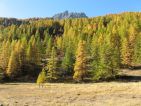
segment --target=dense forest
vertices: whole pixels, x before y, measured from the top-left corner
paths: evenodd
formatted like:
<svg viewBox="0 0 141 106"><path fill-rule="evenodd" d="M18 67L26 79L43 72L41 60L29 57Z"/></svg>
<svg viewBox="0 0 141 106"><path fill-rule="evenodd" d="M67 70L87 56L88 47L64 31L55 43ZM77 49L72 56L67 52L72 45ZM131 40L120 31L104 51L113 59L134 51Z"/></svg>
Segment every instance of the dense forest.
<svg viewBox="0 0 141 106"><path fill-rule="evenodd" d="M45 19L28 19L22 20L1 18L0 21L0 78L4 80L8 80L29 81L34 81L38 78L37 82L39 83L45 81L45 80L49 82L73 80L78 82L88 80L96 81L109 79L110 78L115 78L119 73L121 68L133 68L137 66L141 65L141 13L133 13L129 12L127 13L117 14L113 14L99 17L91 18L87 18L65 19L61 20Z"/></svg>

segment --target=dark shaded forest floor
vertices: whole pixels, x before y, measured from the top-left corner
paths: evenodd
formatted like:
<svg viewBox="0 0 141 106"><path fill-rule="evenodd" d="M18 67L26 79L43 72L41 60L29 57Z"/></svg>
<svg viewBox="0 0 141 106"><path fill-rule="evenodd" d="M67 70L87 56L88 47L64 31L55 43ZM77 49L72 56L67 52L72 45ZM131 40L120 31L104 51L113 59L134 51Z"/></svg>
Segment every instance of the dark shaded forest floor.
<svg viewBox="0 0 141 106"><path fill-rule="evenodd" d="M116 79L117 81L126 82L136 82L141 81L141 69L132 70L128 69L123 69L120 74L122 75L120 77Z"/></svg>
<svg viewBox="0 0 141 106"><path fill-rule="evenodd" d="M52 84L46 83L44 87L45 88L40 88L34 83L10 83L0 84L0 104L2 104L5 106L141 106L141 79L140 81L141 70L123 70L123 72L126 76L123 77L124 81L103 82L97 83L77 84L72 84L56 83Z"/></svg>

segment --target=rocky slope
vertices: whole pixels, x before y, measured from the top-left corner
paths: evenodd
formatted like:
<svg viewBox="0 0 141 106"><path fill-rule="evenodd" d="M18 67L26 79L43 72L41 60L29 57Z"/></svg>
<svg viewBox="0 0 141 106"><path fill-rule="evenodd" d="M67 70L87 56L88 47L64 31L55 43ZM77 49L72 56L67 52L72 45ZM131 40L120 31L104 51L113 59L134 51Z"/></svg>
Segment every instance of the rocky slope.
<svg viewBox="0 0 141 106"><path fill-rule="evenodd" d="M70 12L70 13L67 11L65 11L65 12L57 14L53 16L53 19L60 19L73 18L87 18L86 14L82 12L83 13Z"/></svg>

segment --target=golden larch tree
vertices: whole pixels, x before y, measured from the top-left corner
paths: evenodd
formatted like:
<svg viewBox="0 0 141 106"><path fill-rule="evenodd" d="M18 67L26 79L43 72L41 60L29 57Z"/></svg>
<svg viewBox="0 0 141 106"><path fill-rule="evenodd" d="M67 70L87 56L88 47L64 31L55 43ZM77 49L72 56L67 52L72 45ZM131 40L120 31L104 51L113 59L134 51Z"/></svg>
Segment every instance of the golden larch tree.
<svg viewBox="0 0 141 106"><path fill-rule="evenodd" d="M86 53L85 46L86 42L82 40L81 39L78 45L78 47L76 53L76 61L74 67L74 72L73 79L77 81L78 81L78 82L83 80L86 74Z"/></svg>

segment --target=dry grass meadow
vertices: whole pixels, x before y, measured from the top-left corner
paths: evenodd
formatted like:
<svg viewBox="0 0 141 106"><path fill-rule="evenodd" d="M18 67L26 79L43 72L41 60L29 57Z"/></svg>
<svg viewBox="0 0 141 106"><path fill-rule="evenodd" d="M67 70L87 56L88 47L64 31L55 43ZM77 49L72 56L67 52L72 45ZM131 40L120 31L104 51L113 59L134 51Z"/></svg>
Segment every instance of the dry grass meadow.
<svg viewBox="0 0 141 106"><path fill-rule="evenodd" d="M10 83L0 84L0 106L141 106L141 70L123 70L122 73L128 76L134 76L129 79L119 81L111 82L92 83L82 84L73 84L55 83L51 84L47 82L43 88L39 88L38 84L32 83Z"/></svg>
<svg viewBox="0 0 141 106"><path fill-rule="evenodd" d="M37 84L31 83L15 83L1 84L0 87L0 103L4 105L5 106L141 106L141 82L131 82L127 83L113 82L102 82L104 83L99 83L79 84L65 84L61 83L57 84L46 84L44 88L39 88Z"/></svg>

